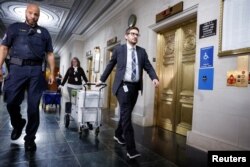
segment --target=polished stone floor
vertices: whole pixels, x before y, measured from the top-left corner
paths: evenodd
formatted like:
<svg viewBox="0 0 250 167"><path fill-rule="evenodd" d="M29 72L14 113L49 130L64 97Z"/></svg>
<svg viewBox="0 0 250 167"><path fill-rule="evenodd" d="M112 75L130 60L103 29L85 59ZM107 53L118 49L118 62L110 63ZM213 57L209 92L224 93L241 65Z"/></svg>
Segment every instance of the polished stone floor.
<svg viewBox="0 0 250 167"><path fill-rule="evenodd" d="M87 134L83 134L81 138L79 138L78 129L76 124L72 118L68 128L65 128L64 121L64 108L62 104L61 114L59 116L59 112L44 112L41 108L40 117L40 126L37 135L36 143L37 145L37 151L33 153L25 152L23 139L25 131L23 130L22 136L17 141L11 141L10 136L12 129L2 96L0 96L0 166L3 167L177 167L203 167L207 166L207 153L195 149L186 145L186 138L180 135L155 127L147 127L145 128L135 125L134 126L137 148L142 156L134 160L129 160L126 156L126 149L113 141L114 129L117 122L112 120L109 111L103 111L102 117L103 125L100 129L99 137L95 137L94 131L91 131ZM22 109L23 117L26 118L26 102L24 101L22 105Z"/></svg>

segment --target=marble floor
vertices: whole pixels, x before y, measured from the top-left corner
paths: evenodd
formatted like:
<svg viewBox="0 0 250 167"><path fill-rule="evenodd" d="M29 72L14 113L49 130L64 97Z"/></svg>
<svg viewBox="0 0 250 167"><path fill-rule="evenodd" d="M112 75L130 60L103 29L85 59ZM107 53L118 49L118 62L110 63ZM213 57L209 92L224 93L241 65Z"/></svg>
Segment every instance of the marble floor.
<svg viewBox="0 0 250 167"><path fill-rule="evenodd" d="M103 111L102 117L103 123L98 136L96 138L94 131L91 131L87 134L83 134L80 139L79 136L77 125L72 117L68 128L65 128L64 119L64 106L62 105L60 115L58 111L44 112L41 108L40 117L40 126L37 135L36 143L37 145L37 151L32 153L24 151L24 142L23 138L25 134L24 129L21 137L15 141L10 140L10 135L12 130L5 104L1 95L0 98L0 166L3 167L177 167L203 167L207 166L207 153L198 150L187 145L186 144L186 137L155 127L148 127L144 128L134 124L134 128L137 148L141 154L141 157L131 160L126 157L126 151L125 147L120 145L113 141L114 129L116 126L117 122L110 118L112 114L107 111ZM26 101L23 101L22 108L23 117L26 118Z"/></svg>

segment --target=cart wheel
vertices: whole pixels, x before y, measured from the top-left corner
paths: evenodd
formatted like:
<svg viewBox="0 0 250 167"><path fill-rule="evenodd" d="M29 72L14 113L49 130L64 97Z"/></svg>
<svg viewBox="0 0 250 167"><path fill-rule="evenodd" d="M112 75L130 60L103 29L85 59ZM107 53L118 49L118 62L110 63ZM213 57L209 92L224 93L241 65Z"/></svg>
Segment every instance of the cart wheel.
<svg viewBox="0 0 250 167"><path fill-rule="evenodd" d="M89 129L84 129L85 136L86 135L90 134L89 133Z"/></svg>
<svg viewBox="0 0 250 167"><path fill-rule="evenodd" d="M64 123L66 128L68 128L70 121L70 115L66 114L64 118Z"/></svg>
<svg viewBox="0 0 250 167"><path fill-rule="evenodd" d="M95 136L97 137L100 131L99 127L98 126L95 130Z"/></svg>
<svg viewBox="0 0 250 167"><path fill-rule="evenodd" d="M59 105L59 111L58 109L59 113L59 118L61 114L61 105Z"/></svg>
<svg viewBox="0 0 250 167"><path fill-rule="evenodd" d="M82 128L80 126L79 133L79 137L81 140L82 134Z"/></svg>

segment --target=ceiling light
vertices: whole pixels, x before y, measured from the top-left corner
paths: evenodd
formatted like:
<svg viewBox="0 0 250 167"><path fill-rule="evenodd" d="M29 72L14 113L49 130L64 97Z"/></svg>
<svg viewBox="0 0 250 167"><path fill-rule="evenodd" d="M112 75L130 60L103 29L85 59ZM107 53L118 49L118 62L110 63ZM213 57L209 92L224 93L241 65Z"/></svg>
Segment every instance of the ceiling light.
<svg viewBox="0 0 250 167"><path fill-rule="evenodd" d="M25 3L20 3L22 2L16 3L10 2L6 2L2 4L1 3L1 8L7 10L6 13L6 15L14 20L22 22L26 21L25 20L25 13L27 6L27 4ZM38 23L40 26L49 27L58 26L58 23L60 20L59 16L54 12L42 7L40 7L40 16L38 22Z"/></svg>

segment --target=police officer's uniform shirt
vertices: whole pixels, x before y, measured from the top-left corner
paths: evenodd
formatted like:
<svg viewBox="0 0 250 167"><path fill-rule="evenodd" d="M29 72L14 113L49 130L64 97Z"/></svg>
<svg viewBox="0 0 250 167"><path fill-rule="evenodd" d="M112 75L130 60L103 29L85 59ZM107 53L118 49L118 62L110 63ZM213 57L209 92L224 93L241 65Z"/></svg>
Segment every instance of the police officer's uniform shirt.
<svg viewBox="0 0 250 167"><path fill-rule="evenodd" d="M125 73L124 77L124 81L133 82L138 82L139 80L138 65L138 59L136 49L135 49L136 47L133 48L130 44L127 43L127 61ZM133 81L131 80L132 70L132 52L134 48L134 50L136 61L136 77L135 81Z"/></svg>
<svg viewBox="0 0 250 167"><path fill-rule="evenodd" d="M15 24L10 25L5 34L2 41L2 45L4 45L10 48L10 56L17 57L23 59L30 59L39 60L43 59L46 53L49 52L53 52L52 42L51 37L49 33L45 28L38 26L32 27L25 23L13 23Z"/></svg>

